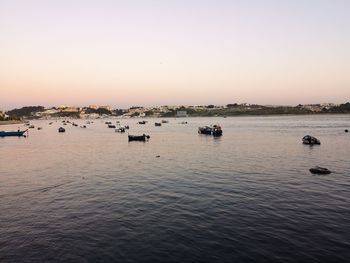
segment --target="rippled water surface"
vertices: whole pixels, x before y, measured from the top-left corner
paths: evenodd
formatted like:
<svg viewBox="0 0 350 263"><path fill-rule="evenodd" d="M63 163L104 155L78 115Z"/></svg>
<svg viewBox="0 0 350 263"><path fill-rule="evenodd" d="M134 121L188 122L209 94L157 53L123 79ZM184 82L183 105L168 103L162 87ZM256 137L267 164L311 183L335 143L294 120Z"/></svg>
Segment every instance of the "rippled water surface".
<svg viewBox="0 0 350 263"><path fill-rule="evenodd" d="M34 126L42 126L43 130L31 129L27 138L0 138L0 262L253 262L344 262L350 260L350 135L343 131L350 128L350 115L324 116L206 118L169 119L169 123L158 127L154 126L155 119L150 119L146 125L138 125L136 120L120 120L122 124L130 124L130 134L148 133L152 136L149 142L128 142L126 134L115 133L113 129L108 129L102 120L96 120L85 129L68 125L64 134L57 133L60 121L48 126L48 121L33 121ZM220 122L225 133L219 138L196 134L198 126ZM306 134L312 134L321 140L322 145L310 147L301 144L301 138ZM320 176L310 174L309 168L316 165L325 166L334 172L330 175ZM15 130L19 125L9 126L0 126L0 130ZM86 123L82 120L74 120L81 125ZM185 119L189 124L178 124Z"/></svg>

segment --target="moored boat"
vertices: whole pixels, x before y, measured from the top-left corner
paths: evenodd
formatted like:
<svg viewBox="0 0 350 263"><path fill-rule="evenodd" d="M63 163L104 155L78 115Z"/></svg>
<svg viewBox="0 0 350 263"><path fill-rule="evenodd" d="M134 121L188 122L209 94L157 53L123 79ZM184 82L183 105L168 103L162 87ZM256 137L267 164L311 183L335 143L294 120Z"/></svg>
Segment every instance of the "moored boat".
<svg viewBox="0 0 350 263"><path fill-rule="evenodd" d="M110 124L109 123L108 128L116 128L116 126L112 124Z"/></svg>
<svg viewBox="0 0 350 263"><path fill-rule="evenodd" d="M201 134L216 136L221 136L223 132L220 125L215 125L211 126L207 126L199 127L198 129L198 133Z"/></svg>
<svg viewBox="0 0 350 263"><path fill-rule="evenodd" d="M150 137L151 136L147 135L144 134L139 136L137 135L128 135L128 140L131 141L144 141L144 142L148 140Z"/></svg>
<svg viewBox="0 0 350 263"><path fill-rule="evenodd" d="M156 121L155 126L159 126L158 127L162 125L161 123L157 123Z"/></svg>
<svg viewBox="0 0 350 263"><path fill-rule="evenodd" d="M19 131L12 131L8 132L4 131L0 131L0 137L10 137L19 136L17 137L25 136L24 134L29 130L22 131L18 130Z"/></svg>
<svg viewBox="0 0 350 263"><path fill-rule="evenodd" d="M142 124L142 125L147 123L147 121L139 121L138 124Z"/></svg>
<svg viewBox="0 0 350 263"><path fill-rule="evenodd" d="M64 133L65 131L66 130L62 127L61 126L58 130L59 133Z"/></svg>
<svg viewBox="0 0 350 263"><path fill-rule="evenodd" d="M313 174L329 174L332 172L329 169L317 166L308 170Z"/></svg>
<svg viewBox="0 0 350 263"><path fill-rule="evenodd" d="M125 133L125 128L123 127L118 127L120 128L116 128L115 131L115 132L124 133Z"/></svg>
<svg viewBox="0 0 350 263"><path fill-rule="evenodd" d="M302 139L302 143L306 145L319 145L321 144L320 140L315 137L308 135L304 136Z"/></svg>

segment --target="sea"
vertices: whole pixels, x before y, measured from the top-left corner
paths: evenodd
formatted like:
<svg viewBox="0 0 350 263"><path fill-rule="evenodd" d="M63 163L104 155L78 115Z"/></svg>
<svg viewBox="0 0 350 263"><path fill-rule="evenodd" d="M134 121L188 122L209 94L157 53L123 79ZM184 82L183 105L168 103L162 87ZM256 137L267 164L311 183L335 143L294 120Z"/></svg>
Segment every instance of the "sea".
<svg viewBox="0 0 350 263"><path fill-rule="evenodd" d="M79 125L63 125L61 120L40 120L30 121L36 127L29 130L27 137L0 137L0 262L350 262L350 133L344 133L345 129L350 129L350 115L309 115L304 116L292 116L167 118L168 122L157 128L154 123L162 120L149 118L145 125L138 124L139 119L96 119L88 125L86 120L69 120ZM198 134L198 126L221 124L224 136L218 137ZM131 126L127 133L118 133L106 126L105 121ZM321 145L303 145L301 139L307 133L321 140ZM146 142L128 142L128 135L148 134L151 138ZM328 175L314 175L308 170L315 166L321 166L333 171ZM28 128L22 124L0 126L0 130L22 130ZM66 133L57 133L60 126L66 129Z"/></svg>

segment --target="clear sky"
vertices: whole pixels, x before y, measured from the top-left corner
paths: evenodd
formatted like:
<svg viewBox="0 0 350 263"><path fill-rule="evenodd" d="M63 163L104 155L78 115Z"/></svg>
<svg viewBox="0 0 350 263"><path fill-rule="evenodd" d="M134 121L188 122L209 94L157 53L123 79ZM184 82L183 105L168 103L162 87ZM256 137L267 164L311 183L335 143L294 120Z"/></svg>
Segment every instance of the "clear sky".
<svg viewBox="0 0 350 263"><path fill-rule="evenodd" d="M59 0L55 1L41 0L0 0L0 110L26 105L39 105L50 106L63 104L82 105L92 104L124 107L135 105L223 104L237 102L268 104L288 104L330 102L345 102L350 100L350 0L244 0L238 1L226 0L138 0Z"/></svg>

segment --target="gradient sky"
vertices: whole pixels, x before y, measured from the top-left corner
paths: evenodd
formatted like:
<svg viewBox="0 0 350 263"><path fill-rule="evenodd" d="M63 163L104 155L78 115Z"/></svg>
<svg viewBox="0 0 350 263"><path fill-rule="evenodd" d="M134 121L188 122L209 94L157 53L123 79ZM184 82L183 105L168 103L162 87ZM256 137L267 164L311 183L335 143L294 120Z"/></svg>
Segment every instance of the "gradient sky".
<svg viewBox="0 0 350 263"><path fill-rule="evenodd" d="M0 110L26 105L39 105L50 106L63 104L82 105L96 104L123 107L138 105L223 104L237 102L268 104L287 104L333 102L339 103L350 101L350 0L275 0L208 1L202 0L138 0L119 1L95 0L62 0L58 1L38 0L0 0Z"/></svg>

